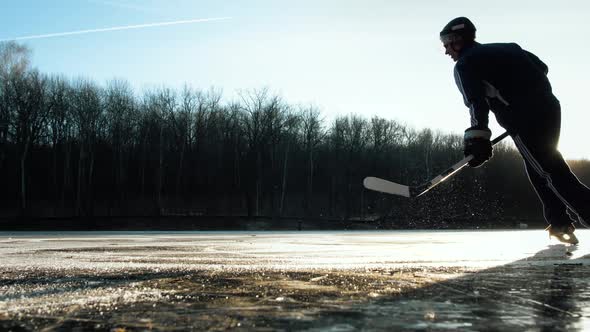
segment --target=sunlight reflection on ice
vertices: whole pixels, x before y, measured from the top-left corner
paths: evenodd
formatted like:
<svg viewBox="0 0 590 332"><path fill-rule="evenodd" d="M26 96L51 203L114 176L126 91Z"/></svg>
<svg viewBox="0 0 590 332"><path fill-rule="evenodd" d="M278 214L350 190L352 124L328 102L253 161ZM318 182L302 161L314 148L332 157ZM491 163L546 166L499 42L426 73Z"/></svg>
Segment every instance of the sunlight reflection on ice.
<svg viewBox="0 0 590 332"><path fill-rule="evenodd" d="M534 255L555 242L549 241L547 233L540 230L508 231L389 231L355 232L180 232L175 234L142 232L138 234L120 233L109 233L50 234L20 233L0 234L0 254L4 256L6 263L17 266L51 266L69 264L81 267L105 267L120 268L134 266L170 267L174 265L197 268L221 266L225 268L268 268L272 269L307 268L360 269L370 267L405 265L493 267L525 259ZM586 253L584 245L587 241L587 230L577 231L581 244L572 254L571 259L581 258ZM19 256L26 253L35 253L22 261ZM552 257L542 258L548 260Z"/></svg>

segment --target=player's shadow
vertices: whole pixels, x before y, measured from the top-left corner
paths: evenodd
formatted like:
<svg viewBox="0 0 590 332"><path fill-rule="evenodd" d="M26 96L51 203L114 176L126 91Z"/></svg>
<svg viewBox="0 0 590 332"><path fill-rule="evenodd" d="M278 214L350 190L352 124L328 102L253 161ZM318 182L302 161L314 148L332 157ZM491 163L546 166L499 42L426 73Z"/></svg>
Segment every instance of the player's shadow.
<svg viewBox="0 0 590 332"><path fill-rule="evenodd" d="M398 295L373 301L363 310L366 321L359 323L358 327L373 327L377 329L410 329L445 330L451 328L484 331L518 331L531 329L545 331L569 331L583 328L581 320L585 307L590 301L589 283L587 277L590 270L582 261L590 258L590 255L571 259L576 248L562 245L552 245L530 257L501 266L468 273L461 277L434 283L428 286L403 292ZM386 318L387 323L377 323L379 318Z"/></svg>

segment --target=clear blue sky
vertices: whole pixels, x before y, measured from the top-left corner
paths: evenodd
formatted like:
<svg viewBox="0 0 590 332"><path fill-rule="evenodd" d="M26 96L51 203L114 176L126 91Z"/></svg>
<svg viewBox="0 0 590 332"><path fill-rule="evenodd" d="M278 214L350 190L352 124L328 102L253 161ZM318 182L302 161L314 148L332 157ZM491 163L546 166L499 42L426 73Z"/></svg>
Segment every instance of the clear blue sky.
<svg viewBox="0 0 590 332"><path fill-rule="evenodd" d="M114 78L127 79L140 93L144 88L163 85L179 89L185 82L196 88L207 89L212 86L222 88L227 99L234 98L236 90L269 87L293 104L316 104L327 118L354 113L370 117L375 115L404 122L416 128L431 128L459 134L469 125L468 112L454 83L452 72L454 62L446 56L438 38L438 31L455 16L468 16L477 25L479 42L515 42L536 54L549 65L549 76L563 109L561 150L567 158L590 158L587 128L590 110L586 96L590 80L590 5L584 0L482 1L310 0L287 1L275 0L96 0L5 1L0 6L0 40L57 33L185 20L230 17L224 20L21 40L33 50L33 65L44 72L86 77L102 83ZM499 135L500 129L495 125L491 128Z"/></svg>

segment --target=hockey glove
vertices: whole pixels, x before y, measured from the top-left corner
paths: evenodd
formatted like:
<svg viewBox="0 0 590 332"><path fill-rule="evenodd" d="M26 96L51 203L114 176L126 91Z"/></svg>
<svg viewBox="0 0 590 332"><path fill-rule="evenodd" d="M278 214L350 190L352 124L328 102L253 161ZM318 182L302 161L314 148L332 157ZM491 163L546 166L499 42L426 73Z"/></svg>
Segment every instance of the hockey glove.
<svg viewBox="0 0 590 332"><path fill-rule="evenodd" d="M464 141L464 156L474 155L473 159L468 162L469 166L476 168L480 166L491 158L493 154L492 149L492 145L490 141L491 132L488 128L476 127L471 127L465 130Z"/></svg>

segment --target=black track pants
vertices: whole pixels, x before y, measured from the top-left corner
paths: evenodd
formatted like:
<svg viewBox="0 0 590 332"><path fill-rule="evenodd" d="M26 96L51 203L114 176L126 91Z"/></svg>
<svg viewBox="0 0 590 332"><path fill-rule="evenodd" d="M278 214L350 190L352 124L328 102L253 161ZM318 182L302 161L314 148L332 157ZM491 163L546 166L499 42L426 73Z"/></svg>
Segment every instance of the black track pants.
<svg viewBox="0 0 590 332"><path fill-rule="evenodd" d="M558 104L551 113L547 112L542 114L550 114L541 121L521 130L516 134L512 135L514 141L525 162L526 170L530 181L543 204L544 215L547 222L553 226L565 225L572 223L566 210L576 213L582 220L587 228L590 223L590 189L580 182L577 177L573 174L561 154L557 149L560 133L560 112Z"/></svg>

